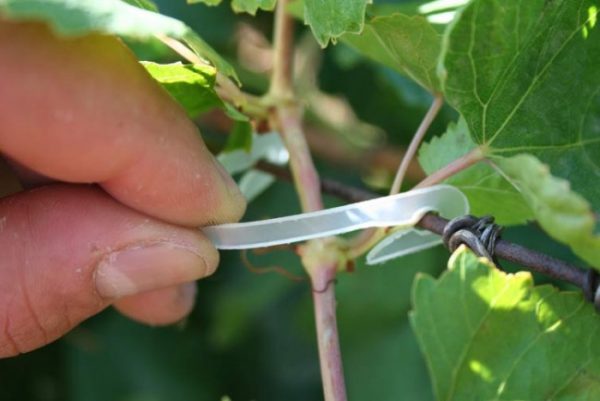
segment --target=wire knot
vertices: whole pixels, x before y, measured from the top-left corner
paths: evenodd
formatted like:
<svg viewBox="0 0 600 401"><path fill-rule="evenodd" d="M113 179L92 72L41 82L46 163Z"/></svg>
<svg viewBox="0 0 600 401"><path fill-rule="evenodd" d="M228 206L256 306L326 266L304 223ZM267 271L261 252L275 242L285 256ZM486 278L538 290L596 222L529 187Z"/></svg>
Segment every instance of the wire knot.
<svg viewBox="0 0 600 401"><path fill-rule="evenodd" d="M469 215L453 218L448 222L444 228L442 238L445 246L453 253L461 244L464 244L480 257L485 257L499 267L499 264L495 256L495 250L496 244L504 227L502 227L494 223L494 217L490 216L486 216L479 218Z"/></svg>

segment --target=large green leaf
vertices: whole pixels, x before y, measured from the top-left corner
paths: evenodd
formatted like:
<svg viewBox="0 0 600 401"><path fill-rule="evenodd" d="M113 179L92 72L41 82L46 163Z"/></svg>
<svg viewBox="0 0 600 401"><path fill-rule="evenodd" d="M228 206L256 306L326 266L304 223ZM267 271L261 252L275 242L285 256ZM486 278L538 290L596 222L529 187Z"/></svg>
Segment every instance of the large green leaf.
<svg viewBox="0 0 600 401"><path fill-rule="evenodd" d="M366 7L369 0L304 0L304 15L305 23L311 26L312 31L318 42L322 47L326 47L330 40L334 42L345 33L359 33L363 29Z"/></svg>
<svg viewBox="0 0 600 401"><path fill-rule="evenodd" d="M424 16L409 16L397 13L392 15L372 18L367 21L363 30L360 34L346 34L342 36L342 40L363 54L394 69L404 75L409 77L431 92L437 92L441 89L436 70L441 49L441 37Z"/></svg>
<svg viewBox="0 0 600 401"><path fill-rule="evenodd" d="M556 239L569 245L580 256L595 267L600 268L600 236L595 234L596 226L596 218L588 202L581 196L571 190L568 182L563 179L556 178L551 175L549 168L533 156L524 154L498 160L497 164L523 195L533 211L535 217L544 230Z"/></svg>
<svg viewBox="0 0 600 401"><path fill-rule="evenodd" d="M437 399L446 401L493 400L513 401L574 400L597 400L600 396L600 350L595 343L600 331L600 318L579 293L561 292L550 286L534 287L529 273L506 274L477 258L468 250L460 248L449 261L449 270L438 279L423 275L416 280L413 290L414 311L411 316L412 324L428 364Z"/></svg>
<svg viewBox="0 0 600 401"><path fill-rule="evenodd" d="M506 225L522 224L534 218L530 207L519 191L501 174L487 163L479 163L449 178L446 182L459 188L468 197L472 213L479 216L489 214L494 216L499 224ZM477 146L470 137L468 128L465 121L461 118L457 123L451 123L443 136L434 138L428 143L422 144L419 155L419 161L425 172L429 175L469 152Z"/></svg>
<svg viewBox="0 0 600 401"><path fill-rule="evenodd" d="M128 4L120 0L89 1L83 0L0 0L0 15L16 20L38 20L43 21L50 25L56 33L65 36L79 36L94 32L119 35L124 37L143 40L156 36L166 36L185 41L198 55L210 61L221 72L237 80L235 70L190 28L179 20Z"/></svg>
<svg viewBox="0 0 600 401"><path fill-rule="evenodd" d="M465 118L475 142L486 146L491 154L509 155L526 152L532 153L551 166L555 174L568 179L576 190L591 201L596 210L600 209L600 75L600 24L596 23L600 6L599 0L505 0L501 1L475 0L464 9L461 16L449 30L445 41L444 78L443 88L449 102L458 109Z"/></svg>
<svg viewBox="0 0 600 401"><path fill-rule="evenodd" d="M213 89L216 77L216 71L212 66L196 65L185 65L180 63L168 64L159 64L151 62L142 62L142 64L154 79L162 85L169 93L186 111L190 117L194 117L204 112L216 107L224 107L222 102Z"/></svg>

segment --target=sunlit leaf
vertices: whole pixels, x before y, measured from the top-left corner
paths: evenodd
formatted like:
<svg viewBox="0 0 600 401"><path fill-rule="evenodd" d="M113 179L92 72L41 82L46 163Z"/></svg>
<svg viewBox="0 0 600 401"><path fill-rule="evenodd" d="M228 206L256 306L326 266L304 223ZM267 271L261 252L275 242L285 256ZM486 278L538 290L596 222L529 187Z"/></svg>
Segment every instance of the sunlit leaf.
<svg viewBox="0 0 600 401"><path fill-rule="evenodd" d="M587 303L580 293L561 292L549 286L534 287L529 273L507 274L482 261L465 248L460 248L449 261L449 270L438 279L423 275L416 280L413 289L414 310L411 316L412 324L428 364L437 399L446 401L485 400L516 400L539 401L596 400L600 397L600 349L594 345L600 329L600 321L592 305Z"/></svg>
<svg viewBox="0 0 600 401"><path fill-rule="evenodd" d="M224 105L213 89L216 77L216 71L213 67L204 65L185 65L180 63L168 64L159 64L151 62L142 62L142 64L154 79L162 85L169 93L186 111L190 117L195 117L201 113L216 107L221 107Z"/></svg>

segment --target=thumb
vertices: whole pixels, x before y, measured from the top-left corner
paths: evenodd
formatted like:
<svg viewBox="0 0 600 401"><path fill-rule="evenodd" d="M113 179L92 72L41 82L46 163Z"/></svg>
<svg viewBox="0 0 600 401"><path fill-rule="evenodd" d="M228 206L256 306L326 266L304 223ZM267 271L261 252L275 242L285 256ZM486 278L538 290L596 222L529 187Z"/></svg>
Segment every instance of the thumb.
<svg viewBox="0 0 600 401"><path fill-rule="evenodd" d="M0 199L0 357L7 357L32 350L56 339L86 318L98 312L117 299L172 286L207 276L213 272L218 262L218 253L198 230L190 230L154 220L120 204L95 187L54 185Z"/></svg>

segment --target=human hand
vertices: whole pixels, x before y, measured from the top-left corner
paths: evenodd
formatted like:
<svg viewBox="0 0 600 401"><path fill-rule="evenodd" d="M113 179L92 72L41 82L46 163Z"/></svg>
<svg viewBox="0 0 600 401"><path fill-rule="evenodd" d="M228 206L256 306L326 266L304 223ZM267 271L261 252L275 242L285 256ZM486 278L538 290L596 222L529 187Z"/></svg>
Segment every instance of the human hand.
<svg viewBox="0 0 600 401"><path fill-rule="evenodd" d="M185 114L145 72L126 48L115 38L97 35L78 39L58 40L42 25L9 23L0 21L0 153L24 175L42 177L45 185L0 199L0 357L11 356L37 348L58 338L83 320L112 304L125 315L150 324L168 324L181 319L191 311L195 293L194 280L210 275L218 265L218 253L196 227L219 222L235 221L241 217L245 203L235 184L202 143L195 127Z"/></svg>

